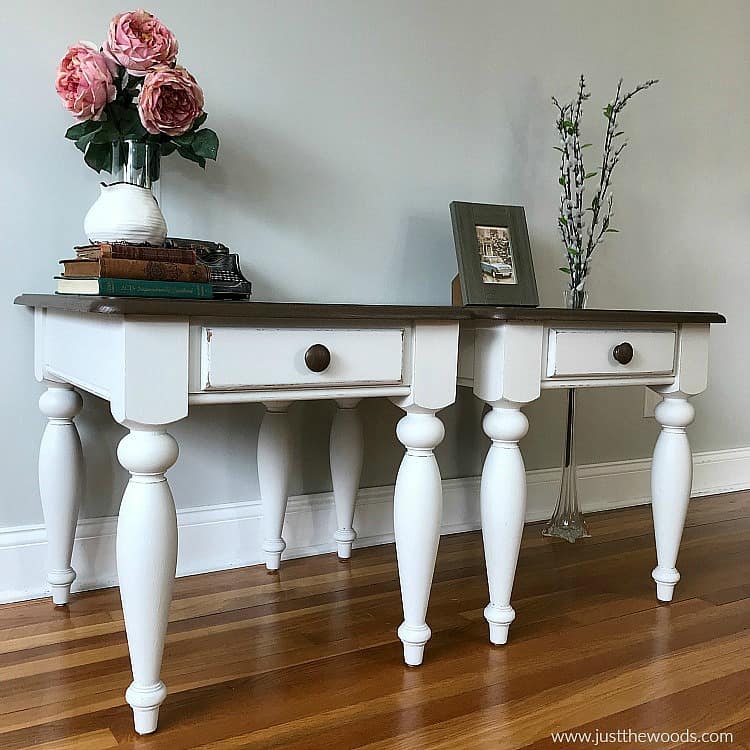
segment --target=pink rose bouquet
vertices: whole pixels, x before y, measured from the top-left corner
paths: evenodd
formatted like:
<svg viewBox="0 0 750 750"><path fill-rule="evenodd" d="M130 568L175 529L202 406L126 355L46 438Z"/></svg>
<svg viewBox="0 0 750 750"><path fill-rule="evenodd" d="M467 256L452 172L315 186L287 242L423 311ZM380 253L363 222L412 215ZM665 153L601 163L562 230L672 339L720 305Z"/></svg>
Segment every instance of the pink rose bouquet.
<svg viewBox="0 0 750 750"><path fill-rule="evenodd" d="M201 127L206 119L203 91L188 70L177 64L178 42L174 35L158 18L143 9L116 15L111 21L104 44L99 48L88 42L80 42L70 47L59 65L55 85L64 105L78 121L65 133L84 154L84 161L95 170L112 172L112 147L127 140L155 144L164 157L174 151L204 168L207 159L216 159L220 140L213 130Z"/></svg>

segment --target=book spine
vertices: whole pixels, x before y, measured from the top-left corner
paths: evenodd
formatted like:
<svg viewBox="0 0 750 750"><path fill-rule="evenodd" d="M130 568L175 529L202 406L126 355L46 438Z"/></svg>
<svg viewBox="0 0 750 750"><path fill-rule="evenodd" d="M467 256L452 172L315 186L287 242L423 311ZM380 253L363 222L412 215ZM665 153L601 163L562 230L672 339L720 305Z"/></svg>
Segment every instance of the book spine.
<svg viewBox="0 0 750 750"><path fill-rule="evenodd" d="M170 281L179 281L205 283L209 281L209 270L207 266L158 261L124 259L108 257L101 257L100 262L100 278L121 278L145 280Z"/></svg>
<svg viewBox="0 0 750 750"><path fill-rule="evenodd" d="M117 259L140 260L159 261L188 264L196 264L197 258L195 251L185 249L149 247L133 245L108 243L101 243L97 246L76 248L79 256L84 257L119 258Z"/></svg>
<svg viewBox="0 0 750 750"><path fill-rule="evenodd" d="M124 296L174 298L212 299L212 284L204 283L148 281L127 279L99 278L99 293L104 296Z"/></svg>

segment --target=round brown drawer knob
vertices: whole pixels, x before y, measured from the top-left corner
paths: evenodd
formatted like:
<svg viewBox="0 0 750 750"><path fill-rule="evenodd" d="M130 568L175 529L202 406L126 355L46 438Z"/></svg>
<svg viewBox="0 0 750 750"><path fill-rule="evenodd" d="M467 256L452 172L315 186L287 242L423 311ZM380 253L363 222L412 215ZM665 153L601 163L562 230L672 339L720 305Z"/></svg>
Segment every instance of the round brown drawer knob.
<svg viewBox="0 0 750 750"><path fill-rule="evenodd" d="M634 350L631 344L626 341L615 346L612 353L615 360L622 365L627 365L632 361L634 354Z"/></svg>
<svg viewBox="0 0 750 750"><path fill-rule="evenodd" d="M330 364L331 360L331 354L327 347L321 344L316 344L309 347L304 356L305 365L313 372L320 373L326 370Z"/></svg>

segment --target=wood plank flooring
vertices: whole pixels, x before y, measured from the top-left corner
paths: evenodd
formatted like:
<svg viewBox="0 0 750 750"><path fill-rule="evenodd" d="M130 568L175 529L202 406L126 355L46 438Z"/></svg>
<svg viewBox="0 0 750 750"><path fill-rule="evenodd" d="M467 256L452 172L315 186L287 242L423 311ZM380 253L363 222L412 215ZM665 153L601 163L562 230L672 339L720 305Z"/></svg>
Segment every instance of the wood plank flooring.
<svg viewBox="0 0 750 750"><path fill-rule="evenodd" d="M170 693L161 711L159 732L138 738L123 694L131 678L118 593L115 588L77 594L67 608L53 608L48 599L0 607L0 749L105 750L116 748L183 750L295 749L444 750L574 747L592 747L594 742L553 743L551 731L733 732L733 743L706 747L750 748L750 491L696 500L691 503L679 564L683 578L671 606L657 604L650 576L655 557L648 506L589 516L593 538L571 545L541 538L538 524L526 528L514 594L517 615L508 647L490 647L481 610L488 601L480 533L471 533L442 538L428 620L434 632L420 669L404 668L395 631L402 616L393 545L357 550L350 564L341 564L333 554L284 562L280 575L269 575L259 566L177 580L162 674ZM684 737L640 744L645 747L687 747ZM635 747L627 742L609 742L608 747Z"/></svg>

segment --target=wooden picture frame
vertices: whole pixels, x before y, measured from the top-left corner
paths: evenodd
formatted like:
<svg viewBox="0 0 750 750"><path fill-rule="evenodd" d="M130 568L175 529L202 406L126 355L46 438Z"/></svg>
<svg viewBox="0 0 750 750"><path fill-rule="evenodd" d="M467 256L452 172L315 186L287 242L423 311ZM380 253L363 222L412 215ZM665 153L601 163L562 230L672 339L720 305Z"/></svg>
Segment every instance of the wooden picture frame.
<svg viewBox="0 0 750 750"><path fill-rule="evenodd" d="M450 206L459 273L461 300L464 305L525 306L538 307L538 296L524 208L520 206L508 206L459 202L452 202Z"/></svg>

